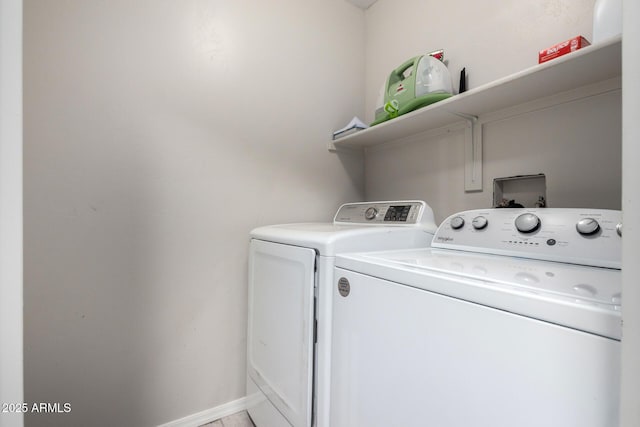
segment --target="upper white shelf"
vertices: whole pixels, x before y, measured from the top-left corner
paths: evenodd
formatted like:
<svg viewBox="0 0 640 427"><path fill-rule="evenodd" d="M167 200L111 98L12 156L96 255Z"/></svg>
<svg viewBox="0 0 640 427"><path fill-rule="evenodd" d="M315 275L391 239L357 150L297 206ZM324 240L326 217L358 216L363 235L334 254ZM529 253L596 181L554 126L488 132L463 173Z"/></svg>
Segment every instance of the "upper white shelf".
<svg viewBox="0 0 640 427"><path fill-rule="evenodd" d="M621 37L617 37L585 48L478 87L436 103L332 142L335 147L364 148L403 138L429 130L447 126L462 120L458 114L476 117L506 108L621 76Z"/></svg>

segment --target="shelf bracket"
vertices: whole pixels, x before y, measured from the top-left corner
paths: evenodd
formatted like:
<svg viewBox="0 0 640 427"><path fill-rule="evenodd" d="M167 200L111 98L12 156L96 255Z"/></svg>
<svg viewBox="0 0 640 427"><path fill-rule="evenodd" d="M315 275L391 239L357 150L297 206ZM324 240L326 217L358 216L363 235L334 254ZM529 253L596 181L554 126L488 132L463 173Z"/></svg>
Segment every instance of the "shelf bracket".
<svg viewBox="0 0 640 427"><path fill-rule="evenodd" d="M452 113L466 120L467 122L465 133L465 192L473 192L482 191L483 187L482 178L482 170L483 166L482 159L482 124L477 116L457 112Z"/></svg>
<svg viewBox="0 0 640 427"><path fill-rule="evenodd" d="M335 141L332 140L327 143L327 149L329 152L336 153L344 153L361 154L365 150L357 148L353 147L337 146L335 145Z"/></svg>

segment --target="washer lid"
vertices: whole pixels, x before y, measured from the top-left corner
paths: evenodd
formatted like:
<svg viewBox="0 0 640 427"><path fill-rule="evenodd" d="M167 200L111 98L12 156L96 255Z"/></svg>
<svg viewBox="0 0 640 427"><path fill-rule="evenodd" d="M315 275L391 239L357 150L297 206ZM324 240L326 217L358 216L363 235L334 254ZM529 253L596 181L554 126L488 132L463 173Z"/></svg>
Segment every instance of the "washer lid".
<svg viewBox="0 0 640 427"><path fill-rule="evenodd" d="M501 256L434 248L418 250L407 250L344 255L336 258L336 266L380 278L534 318L616 339L621 338L621 270Z"/></svg>

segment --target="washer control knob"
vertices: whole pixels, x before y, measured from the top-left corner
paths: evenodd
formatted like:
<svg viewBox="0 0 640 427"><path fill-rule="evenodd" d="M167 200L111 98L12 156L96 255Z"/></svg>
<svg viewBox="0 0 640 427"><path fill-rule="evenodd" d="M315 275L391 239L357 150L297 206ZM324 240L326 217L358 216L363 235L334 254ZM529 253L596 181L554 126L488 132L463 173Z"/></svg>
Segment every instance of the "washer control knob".
<svg viewBox="0 0 640 427"><path fill-rule="evenodd" d="M456 230L461 228L463 227L465 222L463 217L459 216L455 216L457 217L452 218L450 222L452 228Z"/></svg>
<svg viewBox="0 0 640 427"><path fill-rule="evenodd" d="M367 220L371 220L375 219L378 213L378 210L374 207L369 207L365 212L365 219Z"/></svg>
<svg viewBox="0 0 640 427"><path fill-rule="evenodd" d="M576 225L576 229L579 234L587 236L592 235L596 233L600 230L600 226L596 219L590 218L582 218Z"/></svg>
<svg viewBox="0 0 640 427"><path fill-rule="evenodd" d="M525 213L518 216L515 220L515 225L517 230L523 233L530 233L534 232L538 230L541 224L540 220L535 214L531 213Z"/></svg>
<svg viewBox="0 0 640 427"><path fill-rule="evenodd" d="M473 228L477 230L481 230L487 227L488 223L488 221L486 217L482 216L477 216L472 220L472 224Z"/></svg>
<svg viewBox="0 0 640 427"><path fill-rule="evenodd" d="M619 236L622 237L622 223L618 223L616 226L616 231Z"/></svg>

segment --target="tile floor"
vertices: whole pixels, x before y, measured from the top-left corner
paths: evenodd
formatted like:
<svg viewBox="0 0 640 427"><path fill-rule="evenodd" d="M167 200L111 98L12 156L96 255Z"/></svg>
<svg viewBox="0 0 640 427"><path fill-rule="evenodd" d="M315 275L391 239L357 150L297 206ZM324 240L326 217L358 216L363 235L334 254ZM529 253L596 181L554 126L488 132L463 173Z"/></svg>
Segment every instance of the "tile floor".
<svg viewBox="0 0 640 427"><path fill-rule="evenodd" d="M206 424L200 427L255 427L255 426L248 415L246 411L243 411Z"/></svg>

